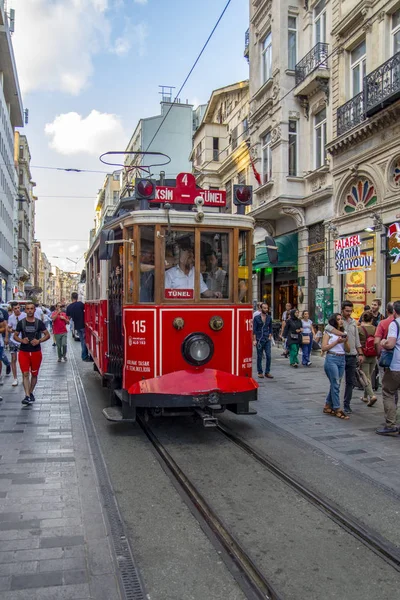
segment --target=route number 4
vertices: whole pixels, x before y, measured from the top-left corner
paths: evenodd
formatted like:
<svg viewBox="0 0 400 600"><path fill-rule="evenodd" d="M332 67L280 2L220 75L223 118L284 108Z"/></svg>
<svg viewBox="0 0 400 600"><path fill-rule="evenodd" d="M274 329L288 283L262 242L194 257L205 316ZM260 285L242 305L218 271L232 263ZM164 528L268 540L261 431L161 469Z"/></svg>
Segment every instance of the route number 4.
<svg viewBox="0 0 400 600"><path fill-rule="evenodd" d="M253 329L253 319L246 319L246 331L252 331Z"/></svg>
<svg viewBox="0 0 400 600"><path fill-rule="evenodd" d="M143 320L132 321L133 329L133 333L145 333L146 331L146 322L147 321Z"/></svg>

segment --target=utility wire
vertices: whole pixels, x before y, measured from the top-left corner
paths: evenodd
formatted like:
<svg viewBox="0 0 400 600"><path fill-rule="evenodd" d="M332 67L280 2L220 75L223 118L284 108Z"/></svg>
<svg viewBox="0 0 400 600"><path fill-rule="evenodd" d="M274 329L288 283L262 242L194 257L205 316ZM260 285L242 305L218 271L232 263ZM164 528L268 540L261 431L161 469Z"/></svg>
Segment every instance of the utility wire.
<svg viewBox="0 0 400 600"><path fill-rule="evenodd" d="M171 105L162 120L160 124L147 147L146 152L148 151L151 145L155 139L162 126L180 95L182 91L199 61L206 48L217 28L229 6L232 0L228 0L224 8L207 39L196 59L177 93L173 103Z"/></svg>

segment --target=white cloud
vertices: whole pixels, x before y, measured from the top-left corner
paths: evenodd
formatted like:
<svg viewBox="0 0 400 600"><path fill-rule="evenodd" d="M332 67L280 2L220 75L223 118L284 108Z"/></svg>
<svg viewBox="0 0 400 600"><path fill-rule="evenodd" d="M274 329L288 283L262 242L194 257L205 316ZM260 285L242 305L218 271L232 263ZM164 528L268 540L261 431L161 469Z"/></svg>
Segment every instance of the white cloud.
<svg viewBox="0 0 400 600"><path fill-rule="evenodd" d="M128 19L127 21L122 35L115 40L114 44L111 48L111 52L121 56L128 54L134 46L139 56L143 56L145 52L145 41L147 37L147 28L145 24L141 23L137 25L133 25Z"/></svg>
<svg viewBox="0 0 400 600"><path fill-rule="evenodd" d="M82 153L99 156L102 153L115 148L124 148L126 143L123 127L119 118L115 114L102 113L93 109L87 117L83 117L79 114L75 112L65 113L57 116L52 123L45 124L45 132L50 138L49 146L60 154L67 155Z"/></svg>
<svg viewBox="0 0 400 600"><path fill-rule="evenodd" d="M77 251L80 247L80 245L76 244L74 245L73 245L68 248L68 252L72 252L72 253Z"/></svg>
<svg viewBox="0 0 400 600"><path fill-rule="evenodd" d="M93 73L93 56L102 51L111 51L118 55L126 54L136 43L129 46L124 34L114 42L111 41L112 35L111 17L115 15L120 3L116 0L20 0L22 9L18 11L18 23L13 41L21 87L24 93L39 90L59 91L77 95L86 87ZM144 38L141 25L131 26L131 33L139 36L138 50L141 55ZM138 0L138 4L146 4L146 1Z"/></svg>
<svg viewBox="0 0 400 600"><path fill-rule="evenodd" d="M134 3L138 4L142 4L143 5L147 4L147 1L149 0L134 0Z"/></svg>

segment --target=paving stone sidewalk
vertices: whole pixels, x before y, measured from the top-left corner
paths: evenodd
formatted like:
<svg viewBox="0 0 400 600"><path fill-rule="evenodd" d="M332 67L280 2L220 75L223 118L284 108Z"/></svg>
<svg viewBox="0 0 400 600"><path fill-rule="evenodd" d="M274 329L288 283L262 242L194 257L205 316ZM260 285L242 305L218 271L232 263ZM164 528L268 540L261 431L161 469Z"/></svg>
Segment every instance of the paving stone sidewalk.
<svg viewBox="0 0 400 600"><path fill-rule="evenodd" d="M319 354L313 354L311 367L290 368L288 359L281 356L282 348L275 346L272 351L272 368L273 380L264 379L258 380L260 387L257 407L258 415L262 417L334 458L400 493L400 435L395 437L386 437L375 434L375 429L384 423L384 417L381 390L377 391L378 401L373 407L368 407L361 401L362 391L354 388L351 407L353 412L348 421L342 421L334 417L322 414L324 403L330 384L323 369L324 360ZM253 376L257 380L257 371L253 360ZM344 379L341 387L342 397L344 392Z"/></svg>
<svg viewBox="0 0 400 600"><path fill-rule="evenodd" d="M0 393L3 399L0 406L0 600L116 600L121 598L94 470L69 363L57 363L56 353L49 340L43 347L44 357L35 393L37 402L31 407L23 407L21 401L24 395L21 382L17 388L11 387L11 377L5 377Z"/></svg>

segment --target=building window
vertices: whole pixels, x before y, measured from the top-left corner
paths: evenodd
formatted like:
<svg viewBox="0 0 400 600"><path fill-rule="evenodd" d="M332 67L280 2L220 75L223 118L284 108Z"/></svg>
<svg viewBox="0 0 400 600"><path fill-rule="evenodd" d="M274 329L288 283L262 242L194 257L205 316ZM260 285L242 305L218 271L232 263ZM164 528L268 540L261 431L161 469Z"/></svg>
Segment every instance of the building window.
<svg viewBox="0 0 400 600"><path fill-rule="evenodd" d="M226 205L224 209L221 209L225 212L227 212L231 213L232 211L232 181L228 180L225 185L226 195Z"/></svg>
<svg viewBox="0 0 400 600"><path fill-rule="evenodd" d="M19 148L19 159L23 159L24 157L24 149L23 145L20 145Z"/></svg>
<svg viewBox="0 0 400 600"><path fill-rule="evenodd" d="M262 44L262 84L269 80L272 76L272 35L273 34L269 33L264 40Z"/></svg>
<svg viewBox="0 0 400 600"><path fill-rule="evenodd" d="M294 70L297 62L297 18L293 16L289 16L288 19L288 70Z"/></svg>
<svg viewBox="0 0 400 600"><path fill-rule="evenodd" d="M271 140L271 134L269 131L262 139L262 172L263 176L262 180L264 184L272 179L272 163Z"/></svg>
<svg viewBox="0 0 400 600"><path fill-rule="evenodd" d="M218 161L219 159L219 138L217 137L213 137L213 161Z"/></svg>
<svg viewBox="0 0 400 600"><path fill-rule="evenodd" d="M234 150L237 148L238 144L238 130L237 126L231 130L231 138L232 150Z"/></svg>
<svg viewBox="0 0 400 600"><path fill-rule="evenodd" d="M243 119L242 123L243 129L243 136L245 139L248 135L249 124L248 122L248 118L247 116Z"/></svg>
<svg viewBox="0 0 400 600"><path fill-rule="evenodd" d="M400 8L394 13L392 15L392 51L393 55L400 51Z"/></svg>
<svg viewBox="0 0 400 600"><path fill-rule="evenodd" d="M321 0L316 6L314 10L314 40L315 44L322 42L322 43L326 42L326 5L325 0Z"/></svg>
<svg viewBox="0 0 400 600"><path fill-rule="evenodd" d="M350 75L351 79L351 97L355 96L363 90L363 84L364 78L366 74L366 43L364 39L351 53L350 56L350 67L351 71Z"/></svg>
<svg viewBox="0 0 400 600"><path fill-rule="evenodd" d="M24 173L22 169L20 169L19 172L19 185L23 186L24 184Z"/></svg>
<svg viewBox="0 0 400 600"><path fill-rule="evenodd" d="M324 165L326 160L326 150L325 150L327 134L326 109L325 108L315 115L314 120L314 125L315 133L314 131L315 149L315 168L318 168Z"/></svg>
<svg viewBox="0 0 400 600"><path fill-rule="evenodd" d="M297 120L289 120L289 135L288 137L289 141L288 154L289 172L289 176L293 177L297 176Z"/></svg>
<svg viewBox="0 0 400 600"><path fill-rule="evenodd" d="M246 185L246 172L247 171L243 170L242 171L238 173L238 185Z"/></svg>
<svg viewBox="0 0 400 600"><path fill-rule="evenodd" d="M115 190L113 192L113 203L116 204L118 203L119 197L119 191Z"/></svg>
<svg viewBox="0 0 400 600"><path fill-rule="evenodd" d="M199 165L201 162L202 146L202 142L201 142L197 145L196 150L196 154L195 159L196 165Z"/></svg>

